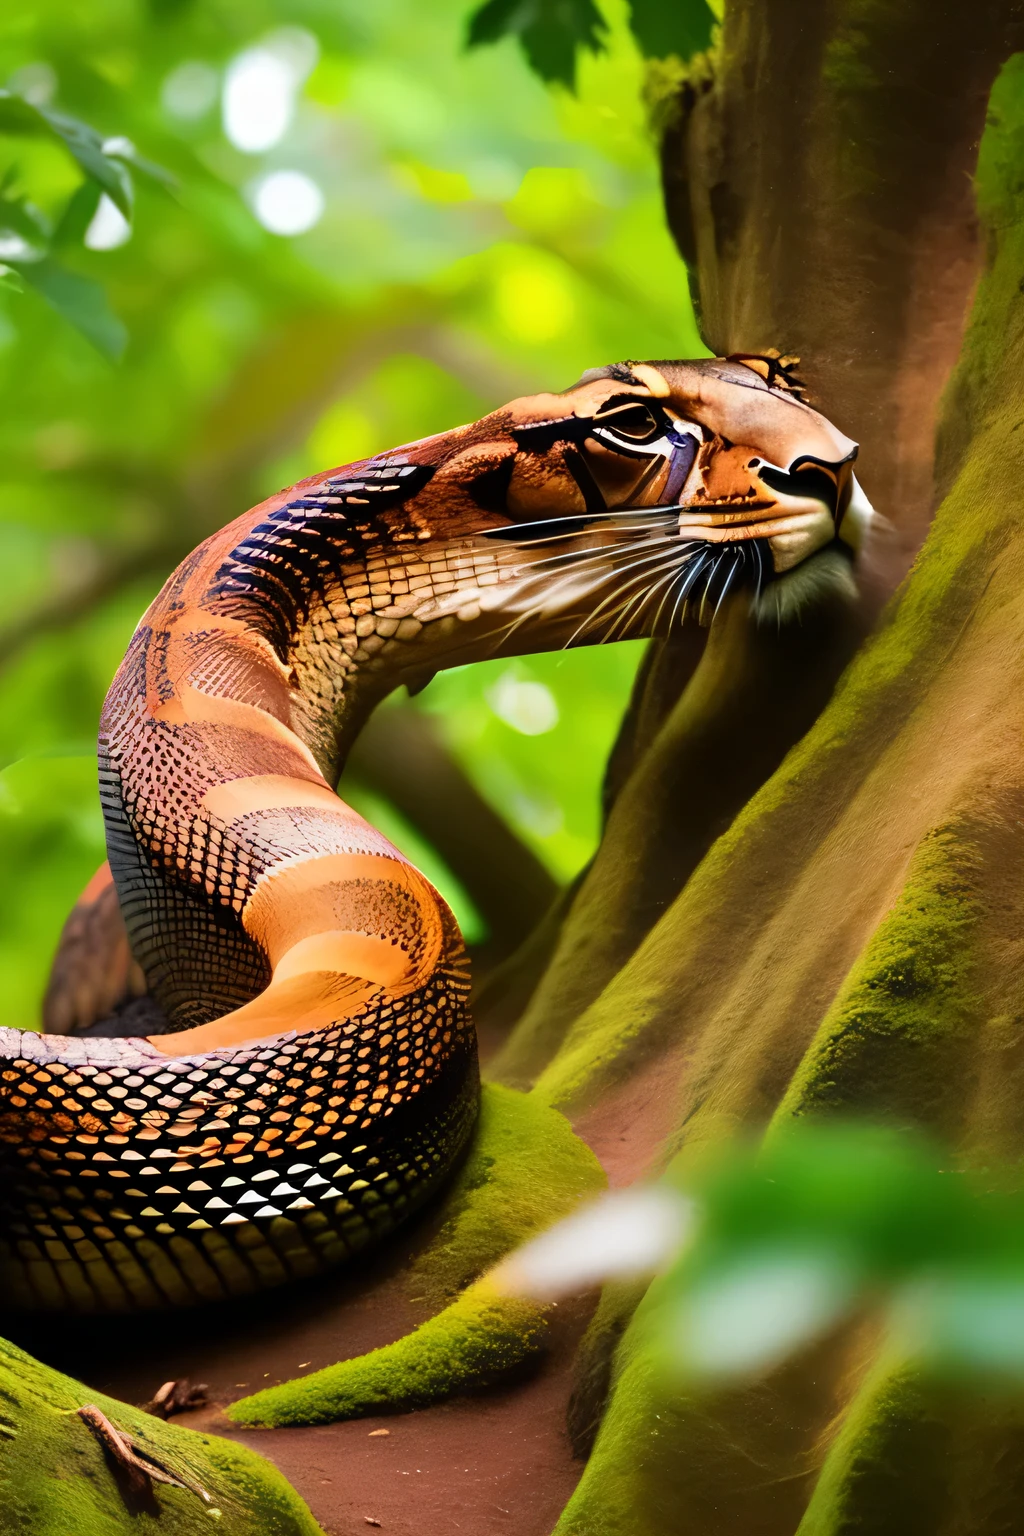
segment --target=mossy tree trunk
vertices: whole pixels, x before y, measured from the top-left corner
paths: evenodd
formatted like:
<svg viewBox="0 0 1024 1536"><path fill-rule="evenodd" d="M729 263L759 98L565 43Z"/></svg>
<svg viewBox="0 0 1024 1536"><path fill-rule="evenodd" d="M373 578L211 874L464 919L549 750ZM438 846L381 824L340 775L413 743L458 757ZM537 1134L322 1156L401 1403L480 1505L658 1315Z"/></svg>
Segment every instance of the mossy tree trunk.
<svg viewBox="0 0 1024 1536"><path fill-rule="evenodd" d="M1018 5L879 0L728 0L719 48L692 70L664 135L668 212L689 264L707 341L717 351L797 351L817 403L862 442L864 485L895 531L875 565L876 594L896 584L931 522L913 566L850 665L856 625L836 609L817 609L797 631L758 631L738 604L711 633L701 657L684 641L652 651L612 766L615 794L602 847L563 921L552 957L495 1070L590 1127L639 1085L659 1083L661 1131L647 1166L739 1129L762 1129L806 1113L849 1112L927 1127L970 1158L1019 1158L1024 1152L1024 165L1024 42ZM691 1402L667 1397L646 1344L637 1290L606 1293L584 1347L574 1413L579 1434L601 1422L589 1464L559 1527L562 1536L666 1536L673 1533L991 1532L1013 1529L1024 1473L1020 1411L1003 1405L944 1401L910 1379L886 1376L870 1331L834 1339L757 1386Z"/></svg>

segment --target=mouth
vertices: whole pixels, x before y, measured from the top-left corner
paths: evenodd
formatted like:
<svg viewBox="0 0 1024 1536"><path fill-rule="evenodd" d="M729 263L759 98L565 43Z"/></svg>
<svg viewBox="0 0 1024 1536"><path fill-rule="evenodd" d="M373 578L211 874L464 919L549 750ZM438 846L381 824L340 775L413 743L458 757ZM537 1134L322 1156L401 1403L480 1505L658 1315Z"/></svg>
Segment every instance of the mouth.
<svg viewBox="0 0 1024 1536"><path fill-rule="evenodd" d="M482 529L485 541L514 547L526 562L515 572L522 589L512 606L520 613L567 608L589 588L598 600L567 644L571 645L625 638L632 633L670 635L689 615L702 625L711 623L727 598L745 590L756 605L770 585L836 539L834 506L840 496L837 482L823 468L803 462L768 479L775 467L759 459L757 469L760 486L699 500L601 509ZM483 598L483 608L507 606L511 593L500 586Z"/></svg>

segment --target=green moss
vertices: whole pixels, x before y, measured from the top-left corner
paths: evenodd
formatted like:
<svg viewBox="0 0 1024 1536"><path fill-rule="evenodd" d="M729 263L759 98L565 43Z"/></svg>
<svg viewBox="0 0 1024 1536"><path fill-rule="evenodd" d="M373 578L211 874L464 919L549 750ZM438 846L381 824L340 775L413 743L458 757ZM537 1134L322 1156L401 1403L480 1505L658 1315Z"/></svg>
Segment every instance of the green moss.
<svg viewBox="0 0 1024 1536"><path fill-rule="evenodd" d="M950 1492L944 1477L935 1470L948 1465L952 1448L950 1427L929 1410L926 1392L904 1372L881 1368L869 1379L848 1410L841 1429L831 1447L799 1529L799 1536L830 1536L846 1530L870 1530L873 1536L912 1536L916 1533L932 1533L940 1528Z"/></svg>
<svg viewBox="0 0 1024 1536"><path fill-rule="evenodd" d="M393 1344L240 1400L227 1411L238 1424L263 1427L331 1422L368 1414L421 1407L457 1394L486 1387L516 1371L544 1348L546 1325L544 1308L499 1294L488 1280L476 1283L445 1310Z"/></svg>
<svg viewBox="0 0 1024 1536"><path fill-rule="evenodd" d="M793 1078L772 1122L775 1128L802 1114L834 1111L917 1120L948 1135L956 1132L970 1081L984 1005L976 983L978 958L973 940L981 909L978 892L979 854L964 826L939 828L927 836L915 852L902 893L850 971Z"/></svg>
<svg viewBox="0 0 1024 1536"><path fill-rule="evenodd" d="M801 1359L765 1381L689 1395L665 1369L665 1325L658 1315L664 1282L654 1281L630 1323L614 1362L614 1389L593 1451L557 1526L555 1536L727 1536L757 1532L793 1536L805 1506L814 1474L805 1449L825 1430L835 1409L822 1357ZM808 1389L794 1391L794 1382L802 1373L811 1376Z"/></svg>
<svg viewBox="0 0 1024 1536"><path fill-rule="evenodd" d="M217 1529L224 1536L319 1536L320 1527L284 1478L263 1458L222 1438L200 1434L157 1419L49 1369L7 1342L0 1341L0 1533L28 1533L32 1536L139 1536L150 1531L165 1536L188 1536ZM94 1403L115 1425L212 1495L210 1506L190 1491L155 1485L152 1509L128 1509L101 1444L75 1410Z"/></svg>
<svg viewBox="0 0 1024 1536"><path fill-rule="evenodd" d="M437 1305L461 1291L458 1299L406 1337L377 1350L240 1400L228 1412L236 1422L261 1426L322 1422L415 1407L490 1384L521 1368L543 1350L546 1331L544 1309L500 1295L486 1279L470 1285L514 1247L570 1211L583 1198L598 1192L606 1182L597 1159L560 1114L528 1095L488 1083L482 1090L480 1117L471 1148L447 1199L445 1220L436 1239L416 1261L409 1280L411 1291Z"/></svg>
<svg viewBox="0 0 1024 1536"><path fill-rule="evenodd" d="M471 1147L445 1201L445 1220L437 1237L415 1261L410 1278L411 1293L436 1305L451 1298L497 1263L500 1258L604 1187L605 1177L594 1154L573 1132L567 1119L533 1096L486 1082L482 1088L479 1118Z"/></svg>
<svg viewBox="0 0 1024 1536"><path fill-rule="evenodd" d="M573 1386L567 1413L567 1425L574 1454L585 1461L593 1446L610 1392L615 1366L615 1356L624 1334L637 1308L643 1300L650 1281L645 1278L606 1284L577 1351L574 1363Z"/></svg>
<svg viewBox="0 0 1024 1536"><path fill-rule="evenodd" d="M568 1034L566 1047L538 1084L550 1102L568 1103L621 1075L631 1054L674 1039L709 1043L688 1056L684 1156L728 1127L729 1110L774 1117L773 1129L797 1114L842 1111L916 1119L963 1145L977 1138L983 1093L975 1092L997 986L990 975L999 911L1016 900L1005 884L1006 848L987 858L1001 835L998 773L951 778L944 801L958 812L920 839L897 898L833 993L808 1048L774 1002L773 987L799 1015L800 991L786 991L785 955L764 955L773 986L731 992L707 978L690 986L723 926L736 955L767 931L754 908L804 879L813 860L835 856L844 812L893 746L892 777L879 786L913 812L916 786L899 776L920 768L899 753L928 706L945 707L951 733L959 727L948 683L969 653L998 666L1000 634L1007 688L1015 687L1019 485L1024 466L1024 406L1019 361L1024 335L1020 275L1024 268L1023 190L1017 141L1024 118L1024 55L1008 63L993 94L990 126L1002 136L983 145L979 173L990 255L960 363L944 404L944 483L951 486L911 574L818 722L720 840L634 958ZM940 1529L990 1536L1019 1527L1024 1465L1024 1409L990 1394L952 1397L880 1362L863 1382L877 1343L870 1331L822 1344L817 1358L792 1361L783 1375L693 1400L660 1376L657 1343L648 1328L657 1282L637 1310L615 1352L610 1400L587 1468L557 1527L558 1536L701 1536L747 1531L804 1536L934 1536ZM1020 1034L1015 1010L996 1067L1019 1152L1019 1095L1006 1053ZM852 48L830 56L834 88L871 90ZM586 1343L597 1364L615 1348L618 1312L601 1309ZM851 900L864 887L851 863Z"/></svg>
<svg viewBox="0 0 1024 1536"><path fill-rule="evenodd" d="M882 1363L871 1373L847 1411L841 1427L832 1441L796 1536L837 1536L841 1533L870 1532L872 1536L935 1536L936 1532L969 1532L971 1536L1001 1536L1020 1528L1022 1454L1024 1450L1024 1406L1016 1394L972 1393L911 1374L904 1366Z"/></svg>

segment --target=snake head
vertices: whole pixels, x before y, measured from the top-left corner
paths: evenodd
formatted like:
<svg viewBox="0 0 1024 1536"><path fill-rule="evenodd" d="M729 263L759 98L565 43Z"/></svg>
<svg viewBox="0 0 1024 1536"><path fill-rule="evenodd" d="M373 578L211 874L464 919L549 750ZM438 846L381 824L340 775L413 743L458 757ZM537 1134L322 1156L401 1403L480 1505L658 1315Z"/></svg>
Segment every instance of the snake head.
<svg viewBox="0 0 1024 1536"><path fill-rule="evenodd" d="M852 474L858 446L801 399L785 360L738 358L630 363L592 370L566 391L523 397L468 426L398 449L374 463L373 475L413 476L414 494L394 504L392 543L410 550L408 610L448 659L477 654L487 622L503 647L532 645L538 649L661 632L691 611L705 623L732 590L752 589L757 615L784 618L820 592L850 587L849 560L836 555L857 548L870 509ZM358 482L353 500L369 498L368 483Z"/></svg>
<svg viewBox="0 0 1024 1536"><path fill-rule="evenodd" d="M621 614L617 635L649 633L691 606L702 622L731 589L753 588L758 613L784 617L816 591L850 586L849 561L835 554L857 550L871 510L853 475L858 446L802 400L789 370L767 357L618 364L590 371L565 392L523 397L471 426L405 449L432 467L432 480L418 501L434 536L444 540L471 534L514 547L524 564L503 563L498 588L482 600L487 608L522 612L533 626L538 614ZM597 619L574 634L599 638ZM828 549L830 559L810 561Z"/></svg>
<svg viewBox="0 0 1024 1536"><path fill-rule="evenodd" d="M867 505L852 473L858 446L799 398L788 382L771 383L753 366L729 359L621 364L591 371L564 394L514 401L508 409L517 450L508 486L506 513L516 523L539 519L554 506L564 515L669 507L677 512L679 540L715 545L760 541L770 560L770 574L782 575L837 538L857 549Z"/></svg>

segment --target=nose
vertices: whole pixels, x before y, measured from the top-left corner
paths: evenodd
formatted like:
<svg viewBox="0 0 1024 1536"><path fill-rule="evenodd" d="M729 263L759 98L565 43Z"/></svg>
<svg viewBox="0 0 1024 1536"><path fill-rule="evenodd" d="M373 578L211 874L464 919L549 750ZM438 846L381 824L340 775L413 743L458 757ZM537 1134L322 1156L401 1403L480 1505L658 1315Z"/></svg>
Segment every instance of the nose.
<svg viewBox="0 0 1024 1536"><path fill-rule="evenodd" d="M798 502L816 501L825 504L834 522L838 523L843 502L843 497L852 476L852 464L856 455L855 451L841 460L831 463L808 456L801 457L785 469L758 457L751 458L748 467L762 483L778 496Z"/></svg>

